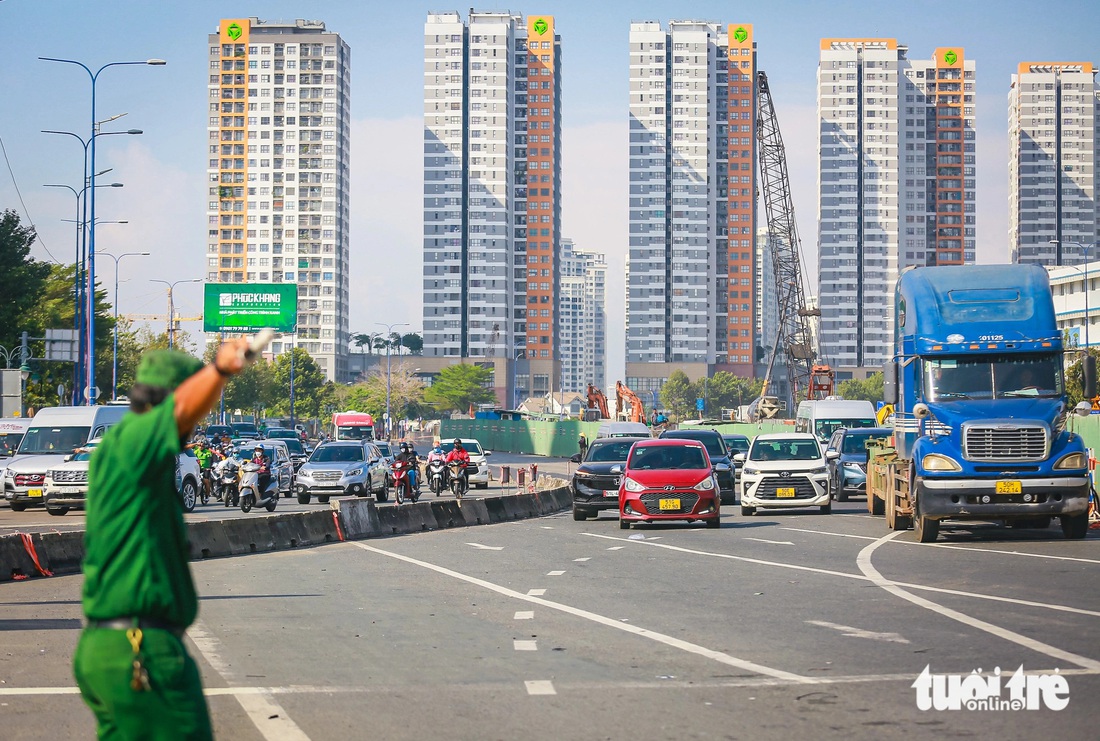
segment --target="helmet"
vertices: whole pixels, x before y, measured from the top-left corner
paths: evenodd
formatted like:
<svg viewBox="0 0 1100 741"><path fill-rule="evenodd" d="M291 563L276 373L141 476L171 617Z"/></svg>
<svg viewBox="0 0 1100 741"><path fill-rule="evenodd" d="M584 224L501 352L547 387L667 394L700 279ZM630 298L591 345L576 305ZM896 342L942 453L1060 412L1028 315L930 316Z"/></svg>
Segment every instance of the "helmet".
<svg viewBox="0 0 1100 741"><path fill-rule="evenodd" d="M411 447L407 442L401 442L399 446L399 449L404 452L404 451L408 451L412 448Z"/></svg>
<svg viewBox="0 0 1100 741"><path fill-rule="evenodd" d="M461 439L457 438L453 439L453 444L457 446L461 447L462 445Z"/></svg>
<svg viewBox="0 0 1100 741"><path fill-rule="evenodd" d="M254 452L257 451L262 452L263 450L263 446L259 444L258 444L253 447Z"/></svg>

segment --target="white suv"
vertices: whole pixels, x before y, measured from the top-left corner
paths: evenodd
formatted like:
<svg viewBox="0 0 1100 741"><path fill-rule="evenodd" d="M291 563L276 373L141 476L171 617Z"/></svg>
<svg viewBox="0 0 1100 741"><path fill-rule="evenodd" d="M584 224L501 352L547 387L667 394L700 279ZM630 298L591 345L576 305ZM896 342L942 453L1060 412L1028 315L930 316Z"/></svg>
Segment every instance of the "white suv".
<svg viewBox="0 0 1100 741"><path fill-rule="evenodd" d="M470 468L468 476L468 480L471 488L478 488L487 489L491 480L487 458L492 452L483 449L478 440L474 439L459 438L470 457ZM454 447L454 438L442 440L441 445L445 455L449 454Z"/></svg>
<svg viewBox="0 0 1100 741"><path fill-rule="evenodd" d="M748 452L736 455L735 461L743 464L740 482L741 494L741 515L753 515L757 508L792 508L819 507L823 514L831 513L831 503L825 454L816 436L806 433L777 433L759 435L754 439Z"/></svg>

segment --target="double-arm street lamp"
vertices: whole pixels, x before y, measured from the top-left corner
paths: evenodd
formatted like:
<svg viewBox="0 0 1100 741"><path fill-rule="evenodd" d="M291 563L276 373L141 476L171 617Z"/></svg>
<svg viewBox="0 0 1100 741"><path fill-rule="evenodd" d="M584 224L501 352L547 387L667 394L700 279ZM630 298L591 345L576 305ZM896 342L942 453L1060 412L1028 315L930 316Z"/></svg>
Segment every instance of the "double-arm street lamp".
<svg viewBox="0 0 1100 741"><path fill-rule="evenodd" d="M393 324L375 323L378 326L387 328L387 342L386 346L387 352L386 400L386 411L385 424L388 440L390 436L389 433L391 421L391 368L390 353L392 345L392 335L395 327L408 326L408 323L397 323Z"/></svg>
<svg viewBox="0 0 1100 741"><path fill-rule="evenodd" d="M1091 249L1095 247L1097 243L1092 243L1086 244L1075 242L1061 241L1053 238L1049 243L1056 246L1067 245L1073 245L1080 249L1085 259L1083 267L1073 266L1067 266L1072 268L1083 274L1084 292L1084 343L1085 351L1087 354L1090 343L1089 338L1090 311L1089 313L1089 295L1090 291L1088 269Z"/></svg>
<svg viewBox="0 0 1100 741"><path fill-rule="evenodd" d="M202 282L202 279L182 279L171 282L160 279L149 279L153 282L163 283L168 286L168 304L169 308L168 321L168 333L169 349L174 349L175 317L175 313L173 293L174 288L177 284L184 283L197 283Z"/></svg>
<svg viewBox="0 0 1100 741"><path fill-rule="evenodd" d="M128 256L150 256L149 252L129 252L116 255L105 251L100 254L114 259L114 295L112 300L114 321L113 334L112 386L112 400L117 400L118 380L118 308L119 261Z"/></svg>
<svg viewBox="0 0 1100 741"><path fill-rule="evenodd" d="M95 389L95 317L94 313L95 277L95 188L91 188L89 200L90 217L85 220L89 229L87 259L88 282L87 339L87 389ZM167 63L162 59L149 59L142 61L118 61L105 64L94 71L83 63L76 60L58 58L38 57L42 60L78 65L89 75L91 86L91 117L92 131L86 146L90 149L84 173L85 177L96 172L96 140L99 134L99 124L96 117L96 85L99 75L107 68L117 66L140 65L162 66ZM94 405L95 401L94 394L88 393L88 405Z"/></svg>

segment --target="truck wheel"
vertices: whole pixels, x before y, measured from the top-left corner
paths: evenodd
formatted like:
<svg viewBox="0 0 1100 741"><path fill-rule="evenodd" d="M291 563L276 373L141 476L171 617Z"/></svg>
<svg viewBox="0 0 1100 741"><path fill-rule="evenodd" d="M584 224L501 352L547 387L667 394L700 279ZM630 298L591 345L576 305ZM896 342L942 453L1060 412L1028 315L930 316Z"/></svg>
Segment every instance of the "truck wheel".
<svg viewBox="0 0 1100 741"><path fill-rule="evenodd" d="M930 543L935 541L938 537L940 522L926 517L921 514L919 497L914 497L914 504L913 526L919 542L924 543ZM911 493L915 490L911 489Z"/></svg>
<svg viewBox="0 0 1100 741"><path fill-rule="evenodd" d="M867 496L868 498L868 509L871 514L881 516L885 514L885 501L868 492Z"/></svg>
<svg viewBox="0 0 1100 741"><path fill-rule="evenodd" d="M1089 527L1088 513L1087 511L1077 515L1069 516L1063 515L1059 518L1064 536L1068 539L1081 539L1085 538Z"/></svg>

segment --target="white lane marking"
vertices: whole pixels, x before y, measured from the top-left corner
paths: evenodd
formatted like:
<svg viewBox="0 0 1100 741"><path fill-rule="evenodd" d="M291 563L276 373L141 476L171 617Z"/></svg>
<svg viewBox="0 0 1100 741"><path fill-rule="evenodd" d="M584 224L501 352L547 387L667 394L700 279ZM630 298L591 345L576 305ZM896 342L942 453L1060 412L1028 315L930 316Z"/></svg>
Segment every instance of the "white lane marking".
<svg viewBox="0 0 1100 741"><path fill-rule="evenodd" d="M1100 671L1100 662L1050 645L1015 632L978 619L905 591L897 584L883 577L871 563L871 558L875 550L902 533L896 530L862 549L857 557L857 565L863 574L878 586L896 596L942 616L1045 655L1060 661L1066 661L1094 671Z"/></svg>
<svg viewBox="0 0 1100 741"><path fill-rule="evenodd" d="M534 618L534 611L516 611L514 615L514 620L528 620Z"/></svg>
<svg viewBox="0 0 1100 741"><path fill-rule="evenodd" d="M0 696L22 696L45 695L61 695L80 694L79 687L26 687L22 688L8 687L4 687L0 689Z"/></svg>
<svg viewBox="0 0 1100 741"><path fill-rule="evenodd" d="M615 547L610 547L606 549L609 551L616 551L625 548L625 546L613 546Z"/></svg>
<svg viewBox="0 0 1100 741"><path fill-rule="evenodd" d="M555 695L557 694L552 682L549 680L529 680L524 682L528 695Z"/></svg>
<svg viewBox="0 0 1100 741"><path fill-rule="evenodd" d="M505 587L440 566L375 547L359 541L349 543L364 550L426 568L441 574L470 583L511 598L523 600L581 618L634 635L646 638L723 664L740 668L774 678L801 684L819 684L818 678L808 677L776 669L742 659L670 636L565 604L543 599L531 593L525 595Z"/></svg>
<svg viewBox="0 0 1100 741"><path fill-rule="evenodd" d="M771 544L794 545L794 543L790 541L777 541L758 538L750 537L743 537L742 540L747 540Z"/></svg>
<svg viewBox="0 0 1100 741"><path fill-rule="evenodd" d="M309 741L309 737L296 724L274 698L270 692L261 691L252 693L233 693L236 699L264 739L268 741ZM228 685L233 685L235 677L228 663L222 657L223 652L220 641L212 634L206 630L202 622L196 621L189 629L187 635L203 657Z"/></svg>
<svg viewBox="0 0 1100 741"><path fill-rule="evenodd" d="M1090 616L1100 617L1100 612L1058 604L1033 601L937 587L905 582L895 582L900 586L906 588L991 601L1008 603L1017 605ZM640 544L696 555L740 561L762 565L865 581L870 580L863 575L779 562L774 562L753 558L721 553L703 551L664 544L649 543L642 541L633 541ZM613 536L591 533L581 533L586 536L605 539L622 540Z"/></svg>
<svg viewBox="0 0 1100 741"><path fill-rule="evenodd" d="M922 543L907 541L896 541L895 544L958 550L1003 555L1008 555L1087 563L1100 564L1100 560L1075 557L1071 557L1013 551L937 543ZM852 538L873 541L878 539L872 536L864 536L786 527L781 529L814 534Z"/></svg>
<svg viewBox="0 0 1100 741"><path fill-rule="evenodd" d="M590 557L582 557L584 558L580 558L574 559L574 562L586 562L590 560Z"/></svg>
<svg viewBox="0 0 1100 741"><path fill-rule="evenodd" d="M810 620L812 621L805 621L807 624L834 629L839 631L845 636L881 641L907 644L911 642L897 633L880 633L824 621Z"/></svg>
<svg viewBox="0 0 1100 741"><path fill-rule="evenodd" d="M541 529L552 530L555 528L551 526L541 526Z"/></svg>
<svg viewBox="0 0 1100 741"><path fill-rule="evenodd" d="M559 576L564 574L566 572L563 570L555 570L547 573L547 576Z"/></svg>
<svg viewBox="0 0 1100 741"><path fill-rule="evenodd" d="M498 547L488 546L476 543L467 543L465 544L473 547L477 549L486 550L499 551L503 550L503 547Z"/></svg>
<svg viewBox="0 0 1100 741"><path fill-rule="evenodd" d="M514 639L513 642L515 651L537 651L537 640L520 640Z"/></svg>
<svg viewBox="0 0 1100 741"><path fill-rule="evenodd" d="M536 597L545 595L547 590L542 588L538 589L532 589L527 592L527 596L531 596Z"/></svg>

